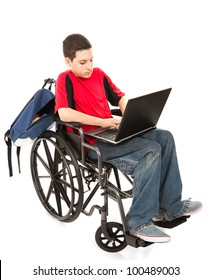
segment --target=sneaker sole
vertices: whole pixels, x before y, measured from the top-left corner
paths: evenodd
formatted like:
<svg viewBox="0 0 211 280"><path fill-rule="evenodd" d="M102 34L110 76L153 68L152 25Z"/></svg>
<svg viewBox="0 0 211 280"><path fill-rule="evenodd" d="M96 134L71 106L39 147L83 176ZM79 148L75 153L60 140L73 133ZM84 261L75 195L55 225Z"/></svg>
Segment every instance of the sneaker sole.
<svg viewBox="0 0 211 280"><path fill-rule="evenodd" d="M161 219L157 218L152 218L152 221L155 222L160 222L165 221L164 218L159 218Z"/></svg>
<svg viewBox="0 0 211 280"><path fill-rule="evenodd" d="M157 236L147 236L149 235L145 236L147 235L136 234L135 236L136 236L145 241L155 243L165 243L170 241L171 239L171 237L169 236L163 236L165 237Z"/></svg>

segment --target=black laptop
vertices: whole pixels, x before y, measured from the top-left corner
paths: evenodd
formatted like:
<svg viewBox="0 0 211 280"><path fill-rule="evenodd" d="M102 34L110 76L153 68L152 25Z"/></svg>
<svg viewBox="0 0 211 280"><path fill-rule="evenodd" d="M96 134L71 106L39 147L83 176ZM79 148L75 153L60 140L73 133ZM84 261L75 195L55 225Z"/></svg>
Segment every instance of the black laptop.
<svg viewBox="0 0 211 280"><path fill-rule="evenodd" d="M155 128L167 100L171 91L171 87L163 90L140 96L135 98L129 99L123 116L120 125L118 129L114 128L98 128L85 132L85 135L93 137L105 142L108 142L113 144L117 144L133 137L147 132Z"/></svg>

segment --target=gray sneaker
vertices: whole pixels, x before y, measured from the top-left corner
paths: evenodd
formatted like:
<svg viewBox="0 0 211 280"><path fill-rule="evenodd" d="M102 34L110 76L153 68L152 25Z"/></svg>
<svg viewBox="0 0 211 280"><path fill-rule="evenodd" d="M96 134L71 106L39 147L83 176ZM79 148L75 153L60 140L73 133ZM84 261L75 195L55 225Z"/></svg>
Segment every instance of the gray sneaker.
<svg viewBox="0 0 211 280"><path fill-rule="evenodd" d="M191 201L190 198L187 202L187 208L183 211L185 211L182 215L177 217L178 218L182 216L189 216L194 214L200 211L203 207L202 203L198 201ZM172 219L165 217L161 209L155 216L152 220L155 222L164 221L171 221Z"/></svg>
<svg viewBox="0 0 211 280"><path fill-rule="evenodd" d="M150 225L146 227L137 231L138 232L132 234L140 238L145 241L150 242L156 243L154 242L160 243L165 242L169 242L171 238L170 237L170 236L166 234L155 226L156 225Z"/></svg>
<svg viewBox="0 0 211 280"><path fill-rule="evenodd" d="M189 216L194 214L200 211L203 207L202 203L198 201L189 201L189 203L187 209L183 215L184 216Z"/></svg>
<svg viewBox="0 0 211 280"><path fill-rule="evenodd" d="M167 220L166 219L163 213L161 212L163 211L159 211L152 219L153 222L159 222Z"/></svg>

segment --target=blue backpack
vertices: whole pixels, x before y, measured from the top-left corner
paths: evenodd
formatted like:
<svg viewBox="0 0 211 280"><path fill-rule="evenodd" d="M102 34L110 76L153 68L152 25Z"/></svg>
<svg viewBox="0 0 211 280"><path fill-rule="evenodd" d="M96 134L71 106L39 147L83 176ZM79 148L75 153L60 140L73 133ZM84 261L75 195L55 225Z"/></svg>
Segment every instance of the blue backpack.
<svg viewBox="0 0 211 280"><path fill-rule="evenodd" d="M38 90L27 103L15 119L11 125L9 130L5 133L4 138L8 148L8 159L9 175L13 177L12 162L12 143L17 147L17 153L19 172L20 174L20 147L32 142L42 133L53 125L55 116L54 113L55 97L51 89L52 84L55 84L55 80L49 78L44 81L44 84L41 89ZM48 84L50 84L48 89L44 88Z"/></svg>

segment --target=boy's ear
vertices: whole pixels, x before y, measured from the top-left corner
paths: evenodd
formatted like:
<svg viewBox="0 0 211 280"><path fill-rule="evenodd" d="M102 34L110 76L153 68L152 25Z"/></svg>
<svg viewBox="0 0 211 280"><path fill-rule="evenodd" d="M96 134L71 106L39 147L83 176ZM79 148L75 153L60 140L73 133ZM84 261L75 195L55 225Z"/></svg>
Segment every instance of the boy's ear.
<svg viewBox="0 0 211 280"><path fill-rule="evenodd" d="M65 62L68 67L71 67L72 64L70 58L66 57L65 58Z"/></svg>

